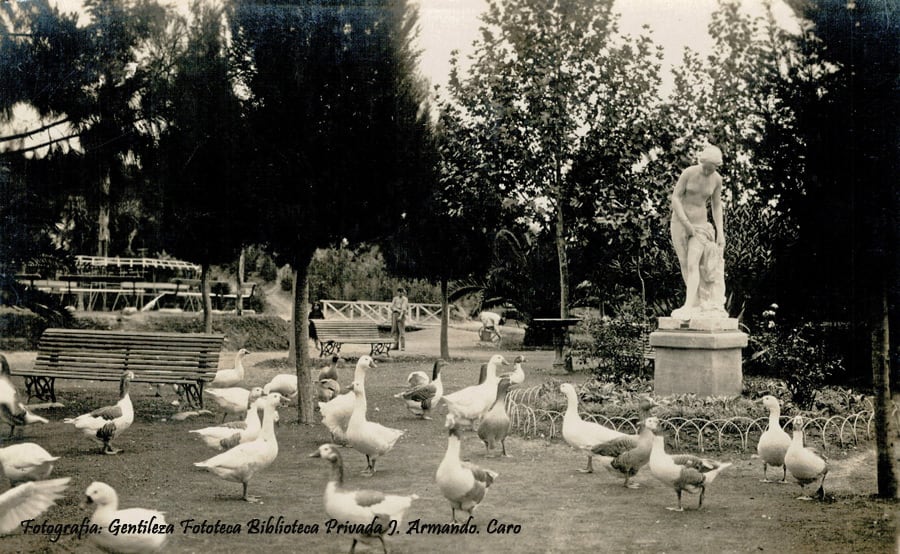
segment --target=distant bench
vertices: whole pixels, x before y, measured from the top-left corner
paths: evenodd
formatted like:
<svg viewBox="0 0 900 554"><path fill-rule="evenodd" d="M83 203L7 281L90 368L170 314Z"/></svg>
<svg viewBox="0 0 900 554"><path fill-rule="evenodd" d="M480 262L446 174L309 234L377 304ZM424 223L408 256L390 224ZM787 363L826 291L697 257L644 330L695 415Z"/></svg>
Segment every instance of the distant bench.
<svg viewBox="0 0 900 554"><path fill-rule="evenodd" d="M56 402L55 383L56 378L107 381L120 381L123 371L130 370L136 375L133 381L156 384L175 384L183 386L188 403L203 407L202 391L205 383L214 380L225 335L190 333L131 332L65 329L46 329L40 338L37 357L33 368L13 371L15 375L23 375L29 400L33 397L46 401Z"/></svg>
<svg viewBox="0 0 900 554"><path fill-rule="evenodd" d="M309 322L314 328L320 351L320 357L340 353L342 344L370 344L370 355L388 354L393 342L392 337L387 336L380 331L379 324L373 321L362 321L328 320L316 319Z"/></svg>

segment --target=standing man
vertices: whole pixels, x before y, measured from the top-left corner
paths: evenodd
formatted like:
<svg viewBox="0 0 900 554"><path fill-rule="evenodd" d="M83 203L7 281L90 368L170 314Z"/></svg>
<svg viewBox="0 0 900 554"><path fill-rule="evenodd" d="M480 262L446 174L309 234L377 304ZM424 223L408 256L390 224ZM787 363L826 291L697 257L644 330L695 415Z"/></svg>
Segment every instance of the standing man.
<svg viewBox="0 0 900 554"><path fill-rule="evenodd" d="M725 243L721 197L722 179L716 170L722 163L722 154L718 147L709 145L698 156L699 163L684 170L676 184L671 198L672 212L670 230L685 286L685 304L672 312L672 318L687 319L700 314L722 317L728 317L724 307L725 296L723 255ZM712 213L713 225L707 218L708 204Z"/></svg>
<svg viewBox="0 0 900 554"><path fill-rule="evenodd" d="M405 350L405 323L409 308L408 300L405 291L404 287L398 287L391 303L392 329L392 336L394 340L393 350Z"/></svg>

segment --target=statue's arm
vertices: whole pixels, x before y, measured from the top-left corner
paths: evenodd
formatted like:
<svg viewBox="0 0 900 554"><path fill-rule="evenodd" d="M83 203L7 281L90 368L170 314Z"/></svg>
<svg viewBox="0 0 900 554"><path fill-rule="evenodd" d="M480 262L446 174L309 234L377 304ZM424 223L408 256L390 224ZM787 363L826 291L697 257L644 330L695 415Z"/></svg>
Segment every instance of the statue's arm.
<svg viewBox="0 0 900 554"><path fill-rule="evenodd" d="M725 243L725 237L723 223L723 214L721 196L721 192L722 188L721 179L720 179L714 190L711 199L711 209L714 223L716 230L716 244L720 246L724 247Z"/></svg>
<svg viewBox="0 0 900 554"><path fill-rule="evenodd" d="M671 198L671 202L673 215L684 228L688 237L694 234L693 226L687 216L682 203L682 199L685 193L690 170L686 169L682 173L675 186Z"/></svg>

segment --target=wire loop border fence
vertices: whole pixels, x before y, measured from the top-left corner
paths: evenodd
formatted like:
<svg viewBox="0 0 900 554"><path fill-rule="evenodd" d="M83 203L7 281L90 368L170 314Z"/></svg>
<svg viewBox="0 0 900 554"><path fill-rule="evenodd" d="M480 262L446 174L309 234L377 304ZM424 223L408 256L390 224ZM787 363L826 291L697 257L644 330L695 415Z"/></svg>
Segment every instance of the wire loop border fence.
<svg viewBox="0 0 900 554"><path fill-rule="evenodd" d="M726 443L732 444L737 440L742 451L755 448L758 439L768 426L768 417L737 416L712 419L674 416L660 418L661 428L673 438L675 448L689 448L692 441L700 452L710 449L727 450ZM552 410L536 406L546 389L543 385L511 390L507 398L507 408L510 418L510 430L526 438L543 438L551 440L561 435L564 411ZM859 444L861 440L872 440L874 436L874 411L863 410L855 413L827 416L804 415L804 430L806 443L819 442L826 449L836 446L843 448ZM590 413L579 410L580 417L585 421L597 423L624 433L633 434L638 430L638 419L633 417L609 416L599 413ZM781 422L788 432L793 418L789 416L781 416ZM895 407L893 415L900 418L900 412Z"/></svg>

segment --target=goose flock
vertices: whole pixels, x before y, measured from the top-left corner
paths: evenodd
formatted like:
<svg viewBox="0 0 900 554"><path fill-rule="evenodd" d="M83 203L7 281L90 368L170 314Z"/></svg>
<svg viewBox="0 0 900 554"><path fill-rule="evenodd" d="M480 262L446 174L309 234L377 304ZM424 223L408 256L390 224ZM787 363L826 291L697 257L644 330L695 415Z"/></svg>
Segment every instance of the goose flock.
<svg viewBox="0 0 900 554"><path fill-rule="evenodd" d="M417 426L433 418L442 402L446 408L447 447L433 475L437 490L450 507L450 521L459 525L458 515L471 518L500 477L498 472L470 461L473 455L463 452L463 433L473 430L484 445L484 459L497 454L509 458L506 442L511 423L508 407L508 393L525 381L524 356L517 356L511 365L502 354L494 354L482 367L476 383L445 395L442 373L449 362L436 360L429 371L411 371L404 390L394 395L413 416ZM392 451L407 432L370 419L366 389L367 373L378 367L371 356L358 357L351 382L342 387L338 370L341 360L335 355L310 384L331 392L318 405L323 427L331 439L308 456L329 462L329 476L324 489L324 514L361 529L352 536L351 553L359 543L380 546L387 553L386 537L403 522L419 495L354 488L345 483L345 462L337 442L366 457L365 477L373 478L377 459L389 465ZM697 510L703 507L707 489L731 463L692 455L667 453L662 422L650 414L655 405L649 398L640 399L638 424L633 435L582 418L579 414L579 396L574 384L562 383L558 389L567 402L562 419L562 437L567 444L587 458L587 466L578 472L592 473L596 464L622 480L625 488L638 488L633 479L645 466L654 478L677 494L677 506L667 509L683 511L682 493L698 494ZM247 494L252 479L275 461L280 452L275 430L279 409L298 398L297 376L279 374L263 387L244 388L243 357L249 352L243 348L236 353L234 368L219 370L211 386L203 391L219 405L224 415L239 415L243 419L188 431L206 446L221 452L205 460L193 461L193 466L220 479L242 484L241 500L258 504L261 498ZM49 478L60 459L33 442L0 446L0 468L12 487L0 496L0 535L19 530L19 522L42 514L63 496L71 478ZM824 497L824 481L829 469L826 457L804 446L803 417L792 418L792 437L780 427L781 407L777 398L768 395L759 400L769 413L768 424L756 447L763 464L763 481L768 482L769 466L783 468L782 484L790 473L802 489L818 481L818 497ZM102 445L102 454L113 455L123 452L112 444L133 425L135 415L128 388L135 374L125 370L120 378L118 402L63 421ZM85 490L85 504L94 507L90 522L108 530L112 521L125 525L151 520L166 527L165 513L149 508L120 509L118 493L112 486L97 480ZM8 361L0 354L0 419L15 428L48 421L28 412L10 378ZM167 534L138 532L119 534L106 532L90 536L98 547L109 552L156 552L165 549ZM513 371L499 374L499 367L513 365Z"/></svg>

